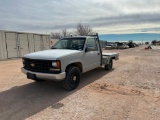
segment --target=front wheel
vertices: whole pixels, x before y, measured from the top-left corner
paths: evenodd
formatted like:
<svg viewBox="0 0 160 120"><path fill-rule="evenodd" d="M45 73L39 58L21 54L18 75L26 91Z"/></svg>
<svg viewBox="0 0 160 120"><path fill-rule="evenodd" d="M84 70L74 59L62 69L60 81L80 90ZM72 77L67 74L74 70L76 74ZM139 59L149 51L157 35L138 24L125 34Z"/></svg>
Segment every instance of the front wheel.
<svg viewBox="0 0 160 120"><path fill-rule="evenodd" d="M66 78L64 79L62 85L63 83L63 88L69 91L73 90L77 88L79 84L81 76L81 72L78 67L74 66L71 66L67 68L66 73Z"/></svg>
<svg viewBox="0 0 160 120"><path fill-rule="evenodd" d="M109 64L105 65L105 70L111 70L113 65L113 62L112 57L109 62Z"/></svg>

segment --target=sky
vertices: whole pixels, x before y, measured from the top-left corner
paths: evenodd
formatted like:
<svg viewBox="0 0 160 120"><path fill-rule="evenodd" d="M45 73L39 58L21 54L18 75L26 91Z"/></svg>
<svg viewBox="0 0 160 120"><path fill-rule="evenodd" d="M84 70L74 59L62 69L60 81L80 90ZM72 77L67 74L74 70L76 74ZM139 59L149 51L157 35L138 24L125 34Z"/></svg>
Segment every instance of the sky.
<svg viewBox="0 0 160 120"><path fill-rule="evenodd" d="M160 41L160 34L150 33L133 33L131 34L100 34L99 36L100 40L111 42L129 42L127 41L131 40L136 43L141 43L150 42L154 40Z"/></svg>
<svg viewBox="0 0 160 120"><path fill-rule="evenodd" d="M160 34L160 0L0 0L0 30L6 30L19 31L39 33L49 33L57 31L64 29L71 31L75 29L77 24L80 23L91 26L93 30L101 34L122 34L149 33Z"/></svg>

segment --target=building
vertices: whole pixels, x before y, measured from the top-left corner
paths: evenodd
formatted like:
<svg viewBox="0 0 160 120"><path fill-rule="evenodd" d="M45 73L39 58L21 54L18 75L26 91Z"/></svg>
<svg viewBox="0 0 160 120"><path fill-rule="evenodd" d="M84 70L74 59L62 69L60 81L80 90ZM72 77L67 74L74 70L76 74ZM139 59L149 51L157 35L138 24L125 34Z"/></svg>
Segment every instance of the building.
<svg viewBox="0 0 160 120"><path fill-rule="evenodd" d="M42 50L49 49L50 47L50 35L44 34L30 33L20 32L12 31L8 31L0 30L0 60L3 60L13 58L20 58L24 56L25 54Z"/></svg>

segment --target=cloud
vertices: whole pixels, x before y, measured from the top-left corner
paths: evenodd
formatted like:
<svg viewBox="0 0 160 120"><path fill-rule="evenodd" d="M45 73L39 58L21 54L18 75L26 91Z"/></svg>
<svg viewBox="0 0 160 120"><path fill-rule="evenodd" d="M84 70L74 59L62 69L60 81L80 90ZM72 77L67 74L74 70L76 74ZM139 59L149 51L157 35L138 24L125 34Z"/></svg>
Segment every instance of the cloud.
<svg viewBox="0 0 160 120"><path fill-rule="evenodd" d="M93 24L94 22L96 23L101 23L96 25L110 25L125 24L135 24L139 23L137 24L148 23L160 23L160 13L154 13L156 14L148 13L139 13L137 14L133 14L123 15L111 17L106 17L96 18L92 20Z"/></svg>
<svg viewBox="0 0 160 120"><path fill-rule="evenodd" d="M29 0L25 1L19 0L0 0L0 29L9 30L22 31L35 32L44 33L47 31L49 32L66 28L69 29L74 29L79 22L90 25L91 26L100 33L107 33L111 30L113 33L122 32L151 32L159 32L159 29L152 29L160 27L160 0L143 0L139 1L127 0L87 0L83 0L79 1L75 0L45 0L47 1L41 0ZM118 27L121 26L121 29Z"/></svg>

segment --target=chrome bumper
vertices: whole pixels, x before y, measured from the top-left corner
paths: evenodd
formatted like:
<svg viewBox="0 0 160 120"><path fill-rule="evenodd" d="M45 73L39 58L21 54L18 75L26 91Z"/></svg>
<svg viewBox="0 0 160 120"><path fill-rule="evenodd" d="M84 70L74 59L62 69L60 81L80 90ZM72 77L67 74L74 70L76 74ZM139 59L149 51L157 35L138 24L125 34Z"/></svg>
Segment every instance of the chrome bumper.
<svg viewBox="0 0 160 120"><path fill-rule="evenodd" d="M47 80L61 81L62 80L65 78L66 74L67 73L63 72L59 74L53 74L45 73L41 73L29 71L25 69L22 67L21 70L24 74L31 73L31 74L35 74L36 76L36 78Z"/></svg>

